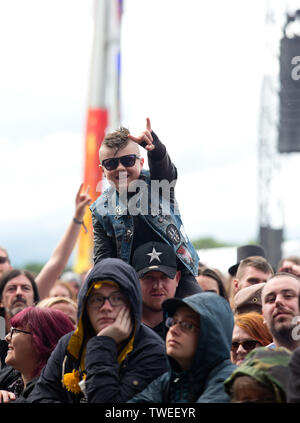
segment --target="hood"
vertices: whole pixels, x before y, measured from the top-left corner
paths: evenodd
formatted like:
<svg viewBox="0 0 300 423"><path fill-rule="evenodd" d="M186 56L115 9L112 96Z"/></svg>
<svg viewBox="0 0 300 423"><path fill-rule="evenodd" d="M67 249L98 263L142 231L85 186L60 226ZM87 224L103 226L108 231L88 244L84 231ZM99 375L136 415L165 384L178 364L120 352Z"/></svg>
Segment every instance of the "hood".
<svg viewBox="0 0 300 423"><path fill-rule="evenodd" d="M129 300L135 318L140 324L142 313L142 304L140 284L137 274L134 268L120 259L114 258L106 258L97 263L90 272L85 282L81 288L78 295L78 319L81 316L89 289L94 282L104 280L110 280L118 284L121 290Z"/></svg>
<svg viewBox="0 0 300 423"><path fill-rule="evenodd" d="M230 395L231 393L231 389L235 379L240 376L249 376L253 378L258 382L270 389L275 394L276 402L286 402L286 391L287 391L290 369L288 365L292 354L289 350L283 347L273 348L263 347L259 347L248 353L244 361L232 374L224 383L226 392Z"/></svg>
<svg viewBox="0 0 300 423"><path fill-rule="evenodd" d="M207 374L214 368L225 360L230 359L230 352L232 340L232 333L234 324L233 313L227 300L217 294L209 292L202 292L182 299L176 298L166 300L163 304L164 314L164 319L173 315L176 309L180 306L188 306L200 315L200 328L198 344L191 369L189 371L193 374L201 375L205 379ZM172 369L175 370L174 364L174 360L168 359Z"/></svg>
<svg viewBox="0 0 300 423"><path fill-rule="evenodd" d="M131 338L131 349L133 342L133 337L138 331L141 323L142 309L142 298L139 279L136 272L133 267L121 260L116 258L106 258L97 263L91 270L78 295L78 324L76 329L70 339L67 350L73 359L81 361L82 355L85 354L83 350L87 341L91 335L87 333L87 316L85 312L87 297L95 282L106 281L111 281L116 283L129 301L135 329L133 336ZM96 335L93 332L92 336ZM82 362L80 367L83 367Z"/></svg>

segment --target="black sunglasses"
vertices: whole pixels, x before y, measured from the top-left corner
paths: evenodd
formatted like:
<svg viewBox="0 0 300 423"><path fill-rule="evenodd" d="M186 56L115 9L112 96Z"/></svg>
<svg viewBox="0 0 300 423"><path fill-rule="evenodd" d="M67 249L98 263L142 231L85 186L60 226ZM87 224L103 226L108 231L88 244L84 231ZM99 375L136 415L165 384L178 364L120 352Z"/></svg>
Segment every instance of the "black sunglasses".
<svg viewBox="0 0 300 423"><path fill-rule="evenodd" d="M109 158L102 161L102 166L106 168L107 171L115 170L118 166L120 161L124 167L132 167L135 165L136 159L141 159L135 154L128 154L130 155L126 155L119 157L113 158Z"/></svg>
<svg viewBox="0 0 300 423"><path fill-rule="evenodd" d="M257 344L260 345L261 345L258 341L254 340L245 340L247 341L237 342L232 342L231 350L236 352L240 345L242 345L243 349L247 351L250 351L256 348Z"/></svg>
<svg viewBox="0 0 300 423"><path fill-rule="evenodd" d="M8 261L8 257L2 256L0 256L0 264L2 264Z"/></svg>

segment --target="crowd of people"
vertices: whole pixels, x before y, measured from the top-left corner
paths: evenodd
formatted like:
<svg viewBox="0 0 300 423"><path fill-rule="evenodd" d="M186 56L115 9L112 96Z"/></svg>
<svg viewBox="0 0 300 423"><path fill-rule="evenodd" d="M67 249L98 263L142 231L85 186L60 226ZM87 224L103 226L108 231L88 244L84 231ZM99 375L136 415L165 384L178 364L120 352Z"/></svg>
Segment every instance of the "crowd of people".
<svg viewBox="0 0 300 423"><path fill-rule="evenodd" d="M300 402L300 256L285 257L275 270L267 260L265 250L260 245L245 245L238 247L236 264L228 263L228 274L224 275L219 269L203 264L185 232L175 195L177 171L164 145L153 131L148 117L145 130L136 138L125 127L106 135L99 150L100 165L110 186L92 205L88 189L81 185L75 199L75 212L65 233L48 261L38 275L14 267L6 249L0 246L0 316L5 328L0 344L0 402L5 403L275 403ZM94 264L83 276L64 271L76 242L88 205L92 216L94 235ZM149 170L145 170L140 148L147 151Z"/></svg>

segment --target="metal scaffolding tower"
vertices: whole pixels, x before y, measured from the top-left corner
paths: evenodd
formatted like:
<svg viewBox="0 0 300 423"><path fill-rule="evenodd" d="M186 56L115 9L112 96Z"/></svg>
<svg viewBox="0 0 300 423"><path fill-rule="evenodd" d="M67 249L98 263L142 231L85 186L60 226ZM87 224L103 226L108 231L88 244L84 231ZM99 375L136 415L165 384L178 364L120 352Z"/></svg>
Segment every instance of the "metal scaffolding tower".
<svg viewBox="0 0 300 423"><path fill-rule="evenodd" d="M268 3L266 14L266 51L264 69L264 77L262 83L259 128L259 146L258 151L259 173L259 242L266 250L268 260L275 268L278 262L281 258L281 246L283 235L283 210L282 201L280 193L280 157L277 152L278 126L279 114L278 116L279 102L278 94L279 90L279 34L278 19L276 19L276 11L271 9Z"/></svg>

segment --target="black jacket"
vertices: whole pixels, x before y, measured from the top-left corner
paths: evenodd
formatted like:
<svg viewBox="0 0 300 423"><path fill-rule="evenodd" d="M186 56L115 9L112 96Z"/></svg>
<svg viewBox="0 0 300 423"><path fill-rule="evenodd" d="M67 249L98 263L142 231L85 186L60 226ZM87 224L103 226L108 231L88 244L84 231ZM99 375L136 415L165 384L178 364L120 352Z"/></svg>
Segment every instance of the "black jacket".
<svg viewBox="0 0 300 423"><path fill-rule="evenodd" d="M12 366L6 365L5 367L1 369L0 374L0 390L9 390L9 386L14 382L20 377L20 372L13 368Z"/></svg>
<svg viewBox="0 0 300 423"><path fill-rule="evenodd" d="M75 332L64 336L59 342L42 373L38 382L27 401L34 402L64 402L73 403L86 401L98 403L125 402L143 389L154 379L166 370L166 359L164 341L150 329L141 323L141 317L142 303L140 285L136 272L132 267L119 259L106 258L97 263L90 273L79 294L78 303L78 326ZM86 300L89 288L97 281L110 280L117 283L122 291L129 300L136 329L135 335L131 335L120 351L113 339L107 336L96 336L88 333L89 324L85 310ZM62 380L66 373L71 373L74 369L79 371L81 380L85 378L85 394L81 392L75 393L68 391ZM119 364L118 359L130 344L130 340L133 340L133 348Z"/></svg>
<svg viewBox="0 0 300 423"><path fill-rule="evenodd" d="M8 350L8 344L5 339L1 340L0 341L0 368L1 370L5 368L6 365L5 360Z"/></svg>
<svg viewBox="0 0 300 423"><path fill-rule="evenodd" d="M32 391L38 378L34 378L28 383L24 390L23 384L21 378L21 373L17 370L11 366L7 365L0 371L0 390L4 390L16 393L16 399L9 402L14 403L22 403L26 402L27 398ZM20 389L17 389L17 384L20 380Z"/></svg>

